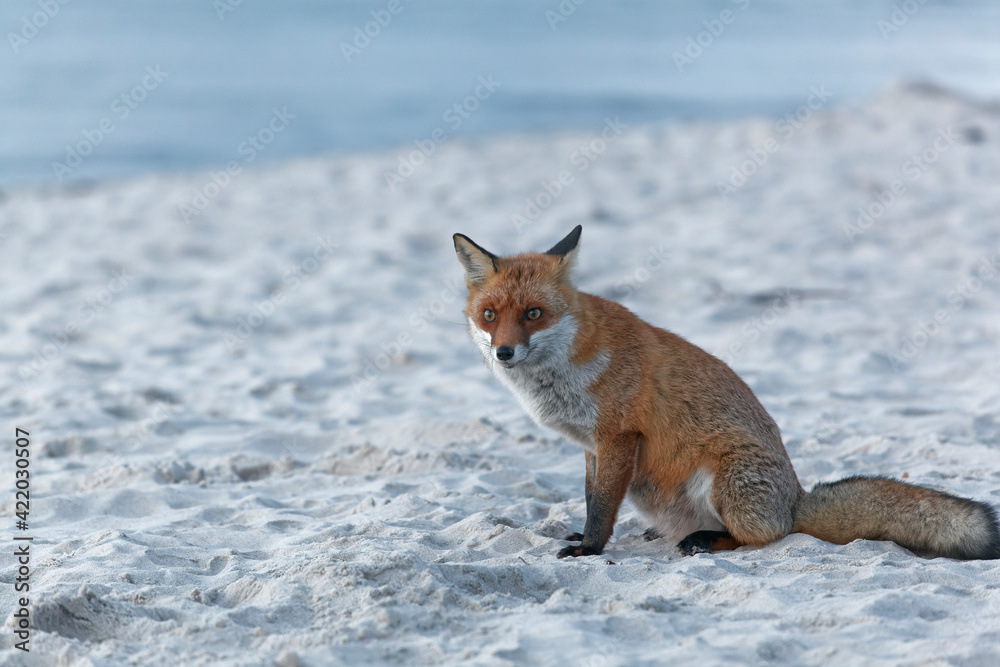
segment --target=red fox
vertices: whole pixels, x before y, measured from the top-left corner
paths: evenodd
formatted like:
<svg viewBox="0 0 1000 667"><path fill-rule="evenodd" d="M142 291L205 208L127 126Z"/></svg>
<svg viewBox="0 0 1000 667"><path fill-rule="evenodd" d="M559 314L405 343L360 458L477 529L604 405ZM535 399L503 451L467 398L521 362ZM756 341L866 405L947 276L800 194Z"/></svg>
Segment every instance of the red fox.
<svg viewBox="0 0 1000 667"><path fill-rule="evenodd" d="M469 289L466 311L469 330L495 377L510 388L536 422L561 433L585 449L586 522L583 531L565 539L577 543L559 550L557 557L601 554L613 531L617 513L626 493L652 526L647 536L686 535L677 546L684 555L770 543L794 531L840 545L857 539L890 540L921 556L966 559L1000 559L1000 534L994 509L986 504L886 478L858 476L819 485L806 494L796 477L776 424L746 384L725 363L671 332L651 326L617 303L576 290L570 276L582 229L580 225L547 252L502 257L490 253L460 233L452 237Z"/></svg>

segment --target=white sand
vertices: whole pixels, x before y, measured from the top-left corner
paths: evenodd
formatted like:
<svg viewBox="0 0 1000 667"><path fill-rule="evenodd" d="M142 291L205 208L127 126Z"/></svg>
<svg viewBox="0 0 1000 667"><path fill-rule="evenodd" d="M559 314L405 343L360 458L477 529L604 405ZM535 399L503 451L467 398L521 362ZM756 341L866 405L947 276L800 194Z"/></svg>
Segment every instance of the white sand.
<svg viewBox="0 0 1000 667"><path fill-rule="evenodd" d="M484 367L463 326L464 287L449 235L460 230L496 253L547 248L580 222L584 227L577 282L587 291L619 299L640 315L731 361L775 417L804 486L861 472L888 474L995 503L1000 491L1000 278L988 275L954 295L1000 247L1000 112L926 89L896 86L861 108L814 115L787 139L767 120L629 129L581 173L570 155L598 133L446 144L392 195L383 182L398 153L302 161L240 175L188 226L176 211L209 176L154 177L72 193L8 193L0 208L3 333L8 376L0 397L5 422L33 433L32 660L13 649L8 615L0 664L306 664L699 664L1000 665L1000 563L918 559L894 544L861 541L840 547L797 534L764 548L680 558L669 540L644 542L640 517L627 503L605 555L560 561L553 555L584 519L582 450L535 426ZM773 133L781 149L726 201L716 185ZM519 234L510 219L564 168L575 176L554 203ZM844 229L897 178L907 189L854 244ZM917 179L903 164L949 127L958 136ZM283 285L285 299L242 341L237 323ZM44 364L34 354L75 321L79 333ZM315 251L341 245L301 279L289 273ZM0 586L4 615L14 609L11 569L4 569ZM905 337L924 344L903 364L891 361ZM927 336L918 330L940 310L947 319ZM5 445L4 484L12 486L10 448ZM14 495L5 493L0 508L11 516Z"/></svg>

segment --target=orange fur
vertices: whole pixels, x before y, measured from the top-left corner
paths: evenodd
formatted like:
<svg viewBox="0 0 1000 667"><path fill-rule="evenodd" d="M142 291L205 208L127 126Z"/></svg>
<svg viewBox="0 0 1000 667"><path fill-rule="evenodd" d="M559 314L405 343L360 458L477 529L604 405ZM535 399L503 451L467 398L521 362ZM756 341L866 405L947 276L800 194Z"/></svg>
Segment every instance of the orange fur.
<svg viewBox="0 0 1000 667"><path fill-rule="evenodd" d="M990 507L971 501L965 517L941 493L888 480L862 480L841 489L826 489L812 501L800 486L775 423L748 387L726 364L676 335L646 323L619 304L576 290L569 279L580 233L579 227L549 252L497 257L461 235L455 235L456 251L465 269L469 294L466 311L471 331L492 370L516 393L539 423L557 428L587 449L587 521L581 545L561 550L560 556L600 553L610 536L619 506L627 491L643 513L662 524L677 521L695 531L715 536L711 549L766 544L797 530L842 543L858 537L893 539L919 552L958 557L1000 557L1000 536ZM939 544L917 533L921 518L882 530L869 526L863 534L851 530L874 496L896 506L926 506L948 526L968 519L966 528ZM525 315L532 308L541 308L543 315L533 322ZM831 519L829 498L836 500L840 515ZM483 317L488 309L497 316L491 323ZM573 335L563 351L560 336ZM962 542L966 547L950 549L951 542ZM513 356L508 360L500 355L503 347Z"/></svg>

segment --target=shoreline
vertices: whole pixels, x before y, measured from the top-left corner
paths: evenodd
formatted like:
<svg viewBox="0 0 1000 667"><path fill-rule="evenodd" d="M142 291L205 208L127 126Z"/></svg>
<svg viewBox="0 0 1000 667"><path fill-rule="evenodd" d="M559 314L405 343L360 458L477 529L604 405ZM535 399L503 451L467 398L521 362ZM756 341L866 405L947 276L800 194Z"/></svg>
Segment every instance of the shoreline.
<svg viewBox="0 0 1000 667"><path fill-rule="evenodd" d="M365 159L384 159L401 164L408 161L417 171L438 148L459 145L467 149L473 146L496 144L505 142L544 141L567 137L581 137L593 132L593 128L576 127L567 129L511 132L501 130L485 134L444 136L443 141L434 140L444 131L439 128L427 131L426 135L404 143L357 150L347 150L279 157L255 164L256 155L265 153L267 144L259 145L252 151L254 155L247 161L250 146L233 156L241 159L222 161L218 163L139 173L135 175L88 178L62 183L49 179L33 182L17 182L0 187L0 195L32 193L49 195L83 193L102 188L119 186L150 179L175 180L228 172L231 177L245 169L255 172L279 170L286 166L307 162L324 163ZM887 92L899 89L921 91L929 95L944 95L977 107L989 108L1000 104L1000 97L960 92L958 88L923 79L898 79L865 98L838 100L836 93L823 84L810 85L804 92L802 102L774 115L755 112L734 116L703 118L667 118L628 124L632 129L658 131L704 125L724 127L750 122L771 121L780 137L788 140L813 113L834 113L862 108ZM416 164L408 158L416 151L424 154L421 162ZM393 193L392 170L386 172L387 188ZM605 118L599 122L591 123L594 127L608 123L609 119ZM629 119L616 114L623 122ZM279 116L286 112L275 111Z"/></svg>

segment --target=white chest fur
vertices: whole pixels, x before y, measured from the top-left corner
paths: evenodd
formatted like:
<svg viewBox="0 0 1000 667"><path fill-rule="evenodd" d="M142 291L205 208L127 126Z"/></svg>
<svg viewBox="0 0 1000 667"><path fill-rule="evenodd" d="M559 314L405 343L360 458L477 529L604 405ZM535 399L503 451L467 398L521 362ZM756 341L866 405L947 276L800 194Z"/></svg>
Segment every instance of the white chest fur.
<svg viewBox="0 0 1000 667"><path fill-rule="evenodd" d="M585 364L577 365L571 361L572 344L577 331L574 319L568 315L562 317L558 323L533 335L523 360L509 369L495 360L489 336L469 322L473 335L493 373L511 390L535 421L541 425L559 431L591 452L595 451L593 433L597 423L598 407L588 388L608 366L608 355L601 354Z"/></svg>

